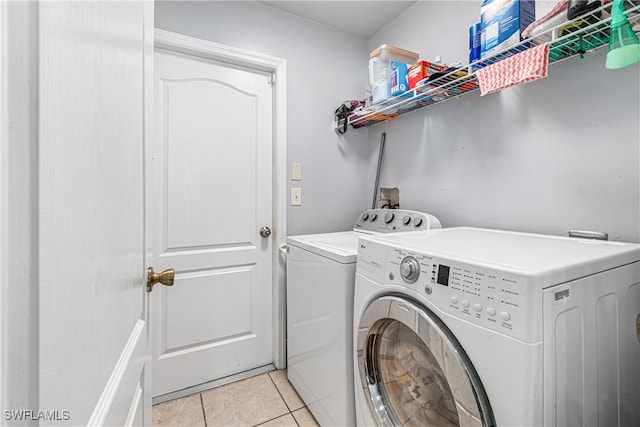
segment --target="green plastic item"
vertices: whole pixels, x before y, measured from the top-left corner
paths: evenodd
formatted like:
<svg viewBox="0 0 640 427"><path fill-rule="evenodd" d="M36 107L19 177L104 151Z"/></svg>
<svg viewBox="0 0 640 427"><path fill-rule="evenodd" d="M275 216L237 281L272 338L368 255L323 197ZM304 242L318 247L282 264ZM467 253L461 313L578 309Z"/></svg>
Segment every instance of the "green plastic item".
<svg viewBox="0 0 640 427"><path fill-rule="evenodd" d="M605 64L605 68L610 69L618 69L631 65L640 61L640 42L630 25L624 10L624 0L614 0L612 8L612 19L610 25L610 39Z"/></svg>
<svg viewBox="0 0 640 427"><path fill-rule="evenodd" d="M609 31L603 31L598 31L591 33L581 33L582 28L593 26L598 24L600 20L600 11L596 14L590 14L581 19L570 23L560 29L559 34L562 40L555 42L550 46L549 57L552 61L557 61L578 54L582 57L588 51L593 50L608 43L609 41ZM580 34L569 36L569 35L577 31ZM603 28L606 24L601 24Z"/></svg>

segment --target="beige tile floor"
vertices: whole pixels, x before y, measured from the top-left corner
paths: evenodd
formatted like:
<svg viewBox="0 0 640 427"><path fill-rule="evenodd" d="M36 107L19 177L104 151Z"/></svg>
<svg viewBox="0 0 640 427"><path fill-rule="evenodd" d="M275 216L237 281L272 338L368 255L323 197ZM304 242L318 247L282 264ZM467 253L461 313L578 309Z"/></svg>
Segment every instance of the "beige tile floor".
<svg viewBox="0 0 640 427"><path fill-rule="evenodd" d="M256 376L157 405L153 406L153 426L190 427L262 426L267 427L313 427L319 425L287 379L286 370L278 370Z"/></svg>

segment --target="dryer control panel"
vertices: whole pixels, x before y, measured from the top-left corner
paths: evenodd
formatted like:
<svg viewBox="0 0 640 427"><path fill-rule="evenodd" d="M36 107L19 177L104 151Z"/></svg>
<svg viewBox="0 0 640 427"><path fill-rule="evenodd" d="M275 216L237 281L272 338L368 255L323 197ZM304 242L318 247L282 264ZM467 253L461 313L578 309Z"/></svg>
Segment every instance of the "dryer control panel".
<svg viewBox="0 0 640 427"><path fill-rule="evenodd" d="M433 215L421 212L409 210L391 209L371 209L362 213L358 218L354 226L353 230L358 232L387 233L391 233L407 231L424 231L441 227L440 221Z"/></svg>

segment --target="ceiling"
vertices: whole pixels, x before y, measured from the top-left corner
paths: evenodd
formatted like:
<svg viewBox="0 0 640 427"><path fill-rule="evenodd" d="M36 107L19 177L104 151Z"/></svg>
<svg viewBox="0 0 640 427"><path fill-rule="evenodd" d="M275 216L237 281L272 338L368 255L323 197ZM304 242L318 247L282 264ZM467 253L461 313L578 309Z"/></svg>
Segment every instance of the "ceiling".
<svg viewBox="0 0 640 427"><path fill-rule="evenodd" d="M344 1L332 0L318 1L308 0L310 1L285 1L258 1L261 3L331 27L365 37L372 35L414 3L416 1L400 1L396 0L386 1L374 1L360 0Z"/></svg>

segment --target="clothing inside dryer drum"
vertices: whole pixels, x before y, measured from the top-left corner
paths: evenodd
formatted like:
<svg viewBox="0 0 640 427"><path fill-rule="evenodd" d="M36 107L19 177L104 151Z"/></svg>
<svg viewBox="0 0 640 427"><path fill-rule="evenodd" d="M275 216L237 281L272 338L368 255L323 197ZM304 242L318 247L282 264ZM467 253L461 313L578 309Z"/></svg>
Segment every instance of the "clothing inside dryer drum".
<svg viewBox="0 0 640 427"><path fill-rule="evenodd" d="M398 423L403 426L431 426L446 427L459 425L455 402L443 371L432 352L415 333L401 322L393 321L383 331L380 338L379 352L377 356L378 380L388 413Z"/></svg>

